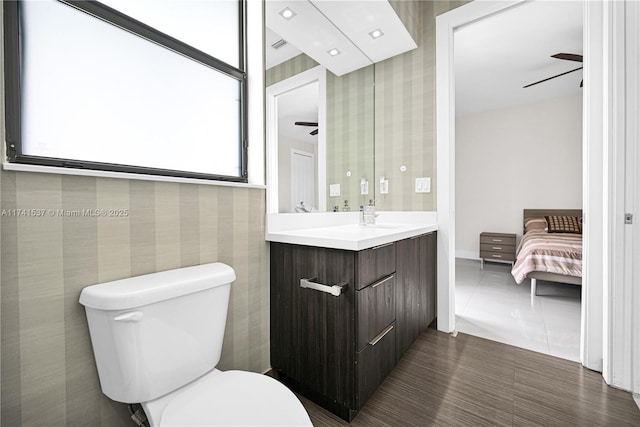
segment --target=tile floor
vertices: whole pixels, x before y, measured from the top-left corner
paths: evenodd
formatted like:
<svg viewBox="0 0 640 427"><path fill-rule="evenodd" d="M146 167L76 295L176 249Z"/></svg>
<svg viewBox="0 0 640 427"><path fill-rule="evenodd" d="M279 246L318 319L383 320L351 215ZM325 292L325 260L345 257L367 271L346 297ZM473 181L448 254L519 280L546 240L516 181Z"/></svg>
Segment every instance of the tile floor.
<svg viewBox="0 0 640 427"><path fill-rule="evenodd" d="M538 280L538 296L531 300L529 279L517 286L510 273L511 265L487 262L481 270L479 261L464 259L456 259L456 329L461 332L574 361L579 361L581 304L581 289L577 286L554 283Z"/></svg>

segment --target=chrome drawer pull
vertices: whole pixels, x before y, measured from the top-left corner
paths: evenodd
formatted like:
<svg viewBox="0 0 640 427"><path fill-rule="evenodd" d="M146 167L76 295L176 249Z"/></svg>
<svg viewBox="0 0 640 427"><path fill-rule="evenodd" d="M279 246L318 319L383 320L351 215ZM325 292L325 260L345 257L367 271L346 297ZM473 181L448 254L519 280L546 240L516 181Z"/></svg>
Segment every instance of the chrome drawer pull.
<svg viewBox="0 0 640 427"><path fill-rule="evenodd" d="M502 247L492 247L493 250L502 250Z"/></svg>
<svg viewBox="0 0 640 427"><path fill-rule="evenodd" d="M498 258L502 258L502 255L494 254L492 254L493 257Z"/></svg>
<svg viewBox="0 0 640 427"><path fill-rule="evenodd" d="M328 293L337 297L341 295L342 291L346 288L347 284L341 285L327 285L319 283L312 281L316 279L314 278L306 279L302 278L304 279L300 279L300 288L306 288Z"/></svg>
<svg viewBox="0 0 640 427"><path fill-rule="evenodd" d="M492 239L493 242L501 242L504 240L500 239Z"/></svg>
<svg viewBox="0 0 640 427"><path fill-rule="evenodd" d="M394 277L394 274L392 274L388 276L379 280L371 285L371 287L372 289L377 287L386 282Z"/></svg>
<svg viewBox="0 0 640 427"><path fill-rule="evenodd" d="M369 345L374 346L383 338L394 328L394 325L389 325L388 327L370 341L369 340Z"/></svg>

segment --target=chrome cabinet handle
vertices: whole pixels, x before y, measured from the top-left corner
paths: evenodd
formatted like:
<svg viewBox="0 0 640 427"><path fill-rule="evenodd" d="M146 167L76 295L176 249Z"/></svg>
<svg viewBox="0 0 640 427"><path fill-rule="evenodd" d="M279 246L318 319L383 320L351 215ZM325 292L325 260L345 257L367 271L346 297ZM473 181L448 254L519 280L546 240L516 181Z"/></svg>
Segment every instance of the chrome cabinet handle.
<svg viewBox="0 0 640 427"><path fill-rule="evenodd" d="M493 242L501 242L504 240L500 239L492 239Z"/></svg>
<svg viewBox="0 0 640 427"><path fill-rule="evenodd" d="M374 346L391 331L394 327L393 323L392 325L390 325L386 328L379 334L371 340L368 344L372 346Z"/></svg>
<svg viewBox="0 0 640 427"><path fill-rule="evenodd" d="M503 248L501 247L492 247L493 250L500 250Z"/></svg>
<svg viewBox="0 0 640 427"><path fill-rule="evenodd" d="M492 256L498 258L502 258L502 255L494 254L492 254Z"/></svg>
<svg viewBox="0 0 640 427"><path fill-rule="evenodd" d="M372 289L377 287L390 280L394 277L394 273L390 275L385 277L372 284L371 287Z"/></svg>
<svg viewBox="0 0 640 427"><path fill-rule="evenodd" d="M315 282L314 283L315 278L303 279L300 279L300 288L306 288L328 293L337 297L341 295L342 291L347 287L347 284L341 285L327 285Z"/></svg>

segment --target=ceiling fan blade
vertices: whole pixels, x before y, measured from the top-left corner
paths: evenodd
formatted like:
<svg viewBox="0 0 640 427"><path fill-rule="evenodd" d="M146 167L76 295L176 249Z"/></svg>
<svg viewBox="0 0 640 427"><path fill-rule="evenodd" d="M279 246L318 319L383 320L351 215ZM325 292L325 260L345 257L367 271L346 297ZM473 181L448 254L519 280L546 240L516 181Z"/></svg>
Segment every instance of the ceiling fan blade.
<svg viewBox="0 0 640 427"><path fill-rule="evenodd" d="M316 122L305 122L299 121L301 122L297 122L293 123L296 125L303 126L310 126L317 127L318 125L318 123Z"/></svg>
<svg viewBox="0 0 640 427"><path fill-rule="evenodd" d="M538 81L525 86L522 88L527 88L547 81L565 75L579 70L583 68L584 67L581 67L574 69L557 75Z"/></svg>
<svg viewBox="0 0 640 427"><path fill-rule="evenodd" d="M550 56L554 58L566 60L578 62L583 62L583 55L564 53L557 53L559 54L552 55Z"/></svg>
<svg viewBox="0 0 640 427"><path fill-rule="evenodd" d="M311 133L310 131L310 135L314 136L318 134L318 129L313 130Z"/></svg>

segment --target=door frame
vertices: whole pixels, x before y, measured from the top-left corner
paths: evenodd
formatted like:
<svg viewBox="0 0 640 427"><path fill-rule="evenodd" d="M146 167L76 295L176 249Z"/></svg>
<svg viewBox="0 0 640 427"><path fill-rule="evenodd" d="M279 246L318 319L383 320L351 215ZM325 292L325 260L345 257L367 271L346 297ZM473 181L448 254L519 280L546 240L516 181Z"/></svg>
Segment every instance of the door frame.
<svg viewBox="0 0 640 427"><path fill-rule="evenodd" d="M584 62L583 129L583 211L585 215L583 245L585 249L582 294L581 363L592 370L602 371L604 354L603 335L603 318L604 274L603 268L607 253L604 245L608 237L603 206L607 206L606 175L602 160L606 155L603 135L608 109L606 94L603 86L606 76L603 71L603 56L607 51L604 41L606 28L602 28L602 3L598 0L594 6L585 1L584 36L584 56L590 60ZM458 27L506 10L525 0L499 1L474 1L436 17L436 37L437 167L438 259L438 287L437 296L438 329L445 332L455 332L455 102L454 31Z"/></svg>

